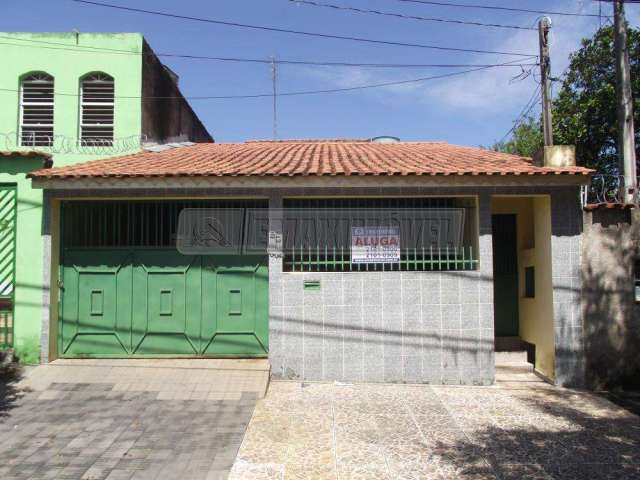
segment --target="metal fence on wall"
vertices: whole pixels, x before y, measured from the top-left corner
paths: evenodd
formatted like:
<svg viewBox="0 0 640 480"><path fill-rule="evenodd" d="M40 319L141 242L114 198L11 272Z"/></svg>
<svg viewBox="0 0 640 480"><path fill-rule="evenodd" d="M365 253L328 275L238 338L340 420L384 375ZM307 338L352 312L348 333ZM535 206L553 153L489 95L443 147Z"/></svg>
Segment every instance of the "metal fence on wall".
<svg viewBox="0 0 640 480"><path fill-rule="evenodd" d="M472 270L477 268L478 262L475 239L477 232L475 225L474 205L472 200L455 198L398 198L332 199L288 199L284 201L283 222L283 271L288 272L342 272L365 271L435 271ZM367 233L373 243L385 240L398 243L388 248L380 248L376 245L367 245ZM356 241L364 231L363 248L358 247ZM389 231L390 226L396 230Z"/></svg>
<svg viewBox="0 0 640 480"><path fill-rule="evenodd" d="M581 193L583 206L609 204L621 204L626 203L624 197L626 189L624 176L620 175L614 175L598 174L592 176L590 184L583 187ZM633 197L633 204L640 205L640 191L636 190Z"/></svg>

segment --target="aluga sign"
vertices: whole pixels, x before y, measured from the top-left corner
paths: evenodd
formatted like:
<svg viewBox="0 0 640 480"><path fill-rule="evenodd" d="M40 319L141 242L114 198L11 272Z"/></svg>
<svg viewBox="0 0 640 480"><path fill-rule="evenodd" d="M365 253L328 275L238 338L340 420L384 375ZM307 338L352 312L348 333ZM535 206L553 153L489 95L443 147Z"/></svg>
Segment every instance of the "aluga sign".
<svg viewBox="0 0 640 480"><path fill-rule="evenodd" d="M351 262L355 264L364 263L396 263L400 261L400 231L398 226L374 226L372 227L352 227Z"/></svg>

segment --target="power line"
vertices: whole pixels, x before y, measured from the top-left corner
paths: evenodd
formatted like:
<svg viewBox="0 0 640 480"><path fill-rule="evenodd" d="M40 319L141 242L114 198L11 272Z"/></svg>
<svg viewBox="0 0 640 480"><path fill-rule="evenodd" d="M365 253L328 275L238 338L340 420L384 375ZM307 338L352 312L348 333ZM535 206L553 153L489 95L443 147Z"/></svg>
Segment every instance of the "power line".
<svg viewBox="0 0 640 480"><path fill-rule="evenodd" d="M133 52L129 50L114 49L102 47L82 46L72 46L61 43L19 38L0 35L0 39L10 39L14 41L20 41L40 43L46 45L27 45L15 43L0 42L0 45L37 48L85 53L93 53L97 51L115 54L130 55L141 55L154 56L165 58L176 58L192 60L205 60L225 62L272 64L274 60L257 58L205 56L188 54L145 52ZM480 67L495 67L502 66L507 67L534 66L538 63L510 63L488 64L438 64L418 63L414 64L402 63L366 63L319 61L309 61L276 59L275 63L280 65L338 67L396 68L457 68ZM524 58L522 62L536 61L536 57L532 56L528 58Z"/></svg>
<svg viewBox="0 0 640 480"><path fill-rule="evenodd" d="M530 13L542 15L572 16L581 17L599 17L599 14L592 14L557 11L547 11L527 9L511 7L493 6L489 5L477 4L455 3L451 2L424 0L394 0L400 2L422 4L439 6L478 9L526 13Z"/></svg>
<svg viewBox="0 0 640 480"><path fill-rule="evenodd" d="M514 121L513 125L509 131L502 137L498 143L502 143L508 136L514 132L516 128L520 125L521 120L525 118L528 115L535 105L541 93L541 85L538 85L533 94L530 98Z"/></svg>
<svg viewBox="0 0 640 480"><path fill-rule="evenodd" d="M299 35L319 38L343 40L373 44L427 49L443 51L488 54L529 57L532 55L524 53L448 47L426 44L400 42L374 39L361 37L345 36L315 32L302 31L282 28L248 24L198 17L135 8L87 0L71 0L72 2L127 11L184 20L195 21L232 27Z"/></svg>
<svg viewBox="0 0 640 480"><path fill-rule="evenodd" d="M288 0L289 2L323 8L333 9L341 11L348 11L357 13L370 14L393 17L403 19L433 22L449 23L454 24L474 26L526 30L536 30L535 28L523 26L478 22L453 19L448 19L436 17L428 17L411 15L367 9L317 2L312 0Z"/></svg>
<svg viewBox="0 0 640 480"><path fill-rule="evenodd" d="M460 71L406 80L386 82L341 88L300 91L278 92L278 97L289 96L298 96L337 93L355 91L393 86L412 84L462 75L473 72L485 70L494 67L481 67ZM115 96L116 99L142 99L146 100L155 99L178 99L183 98L187 100L215 100L238 99L272 98L273 93L261 93L260 94L213 96L119 96ZM79 97L80 93L70 93L54 92L54 96ZM0 91L19 93L17 89L0 88Z"/></svg>

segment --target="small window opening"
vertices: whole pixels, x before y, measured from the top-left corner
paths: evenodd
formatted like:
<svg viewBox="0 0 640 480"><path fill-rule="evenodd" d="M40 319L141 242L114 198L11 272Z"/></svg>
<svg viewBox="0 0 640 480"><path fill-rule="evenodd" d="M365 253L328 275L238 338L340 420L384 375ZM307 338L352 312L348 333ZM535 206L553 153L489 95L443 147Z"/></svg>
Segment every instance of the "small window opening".
<svg viewBox="0 0 640 480"><path fill-rule="evenodd" d="M525 268L525 275L524 296L526 298L535 298L535 267L531 266Z"/></svg>

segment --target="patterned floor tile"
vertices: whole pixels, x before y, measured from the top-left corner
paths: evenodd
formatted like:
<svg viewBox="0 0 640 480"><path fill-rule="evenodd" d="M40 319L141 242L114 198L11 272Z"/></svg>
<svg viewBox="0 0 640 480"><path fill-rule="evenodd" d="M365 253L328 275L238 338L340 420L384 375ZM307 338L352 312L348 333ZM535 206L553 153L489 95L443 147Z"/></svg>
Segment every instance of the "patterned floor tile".
<svg viewBox="0 0 640 480"><path fill-rule="evenodd" d="M532 378L525 382L505 382L492 387L376 385L301 384L293 382L272 382L269 395L257 405L254 419L257 429L249 428L236 465L248 471L242 462L270 435L280 437L277 430L267 435L260 435L258 431L269 426L268 417L286 412L290 421L286 458L276 457L282 461L284 478L377 479L497 480L518 479L640 479L640 419L605 400L587 393L551 387ZM300 413L304 402L304 416Z"/></svg>
<svg viewBox="0 0 640 480"><path fill-rule="evenodd" d="M0 477L19 480L52 478L77 480L189 478L226 478L233 463L255 406L257 396L253 391L234 400L215 401L203 400L159 400L153 382L145 381L145 372L140 372L140 381L130 384L136 388L115 388L117 383L97 382L98 376L83 381L84 374L75 369L70 380L65 382L64 369L45 369L51 377L46 381L47 375L40 374L41 390L30 392L17 384L5 385L0 390L6 392L8 387L22 390L21 400L8 402L6 394L0 401L0 430L10 432L10 442L0 441L0 463L4 470ZM146 376L153 376L153 370L146 369Z"/></svg>

